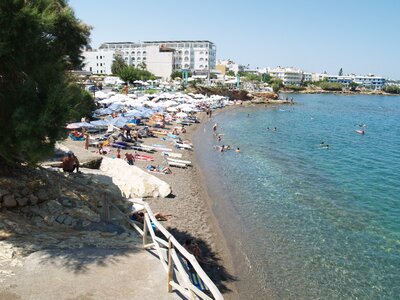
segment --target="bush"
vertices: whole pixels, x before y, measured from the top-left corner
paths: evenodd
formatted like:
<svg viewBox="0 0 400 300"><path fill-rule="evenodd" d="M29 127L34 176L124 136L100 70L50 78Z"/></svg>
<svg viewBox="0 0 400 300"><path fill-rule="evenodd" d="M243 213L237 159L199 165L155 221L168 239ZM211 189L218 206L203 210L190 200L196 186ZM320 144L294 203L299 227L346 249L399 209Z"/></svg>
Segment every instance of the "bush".
<svg viewBox="0 0 400 300"><path fill-rule="evenodd" d="M388 93L395 94L400 94L400 87L395 85L388 85L384 87L383 90Z"/></svg>
<svg viewBox="0 0 400 300"><path fill-rule="evenodd" d="M132 83L136 80L140 80L144 81L149 80L153 80L157 78L150 72L149 71L136 68L135 68L131 66L130 66L122 68L117 75L121 78L120 79L127 83Z"/></svg>
<svg viewBox="0 0 400 300"><path fill-rule="evenodd" d="M300 91L305 90L305 87L301 86L293 85L287 85L283 88L290 90L296 91Z"/></svg>
<svg viewBox="0 0 400 300"><path fill-rule="evenodd" d="M342 91L343 86L342 85L341 83L331 82L330 82L323 81L318 84L323 90L330 91Z"/></svg>

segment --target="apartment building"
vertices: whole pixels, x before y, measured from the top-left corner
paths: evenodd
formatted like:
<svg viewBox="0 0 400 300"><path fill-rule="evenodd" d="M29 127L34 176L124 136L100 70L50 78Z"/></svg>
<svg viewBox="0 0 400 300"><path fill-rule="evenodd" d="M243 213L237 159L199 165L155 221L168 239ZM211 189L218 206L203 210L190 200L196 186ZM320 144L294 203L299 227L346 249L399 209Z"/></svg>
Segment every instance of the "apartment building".
<svg viewBox="0 0 400 300"><path fill-rule="evenodd" d="M159 47L159 49L172 49L173 50L172 70L181 70L186 69L197 73L206 72L215 68L216 62L216 47L214 43L204 40L183 40L179 41L146 41L138 43L132 42L118 42L104 43L98 48L102 50L115 51L123 51L123 57L128 65L136 66L143 62L147 63L148 57L148 51L149 47Z"/></svg>
<svg viewBox="0 0 400 300"><path fill-rule="evenodd" d="M278 67L273 69L268 69L268 72L272 78L273 77L278 78L282 80L284 85L300 85L303 79L303 71L299 69Z"/></svg>
<svg viewBox="0 0 400 300"><path fill-rule="evenodd" d="M366 76L361 76L352 74L344 76L328 75L326 79L330 82L338 82L344 85L344 86L348 86L351 82L353 82L364 88L374 90L382 90L384 86L386 83L386 79L382 77L378 76L375 76L371 74Z"/></svg>

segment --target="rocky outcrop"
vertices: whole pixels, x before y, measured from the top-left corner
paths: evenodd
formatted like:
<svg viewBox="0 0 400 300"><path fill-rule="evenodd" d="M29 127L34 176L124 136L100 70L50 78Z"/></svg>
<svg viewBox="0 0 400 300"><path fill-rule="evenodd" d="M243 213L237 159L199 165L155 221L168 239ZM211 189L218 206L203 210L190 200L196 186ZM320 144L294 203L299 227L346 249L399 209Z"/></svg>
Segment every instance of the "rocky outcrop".
<svg viewBox="0 0 400 300"><path fill-rule="evenodd" d="M171 188L169 184L135 166L131 166L122 160L104 157L100 167L100 170L106 175L110 176L112 180L112 183L119 187L122 195L127 198L138 197L167 197L171 192Z"/></svg>

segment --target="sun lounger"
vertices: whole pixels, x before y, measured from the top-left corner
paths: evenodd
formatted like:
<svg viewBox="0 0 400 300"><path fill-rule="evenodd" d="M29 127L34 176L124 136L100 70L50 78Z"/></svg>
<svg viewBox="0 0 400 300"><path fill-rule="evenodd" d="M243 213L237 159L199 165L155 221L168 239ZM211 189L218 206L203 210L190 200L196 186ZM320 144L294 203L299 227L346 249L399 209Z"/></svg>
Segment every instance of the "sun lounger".
<svg viewBox="0 0 400 300"><path fill-rule="evenodd" d="M176 163L180 163L188 165L191 165L191 161L182 160L174 158L169 157L165 157L167 158L167 161L176 162Z"/></svg>
<svg viewBox="0 0 400 300"><path fill-rule="evenodd" d="M182 158L182 154L181 153L169 152L163 152L161 153L165 156L177 158Z"/></svg>
<svg viewBox="0 0 400 300"><path fill-rule="evenodd" d="M84 141L85 139L85 137L75 137L73 134L69 134L69 136L72 140L77 141Z"/></svg>
<svg viewBox="0 0 400 300"><path fill-rule="evenodd" d="M167 161L168 165L172 167L176 167L185 168L187 167L187 164L170 161Z"/></svg>

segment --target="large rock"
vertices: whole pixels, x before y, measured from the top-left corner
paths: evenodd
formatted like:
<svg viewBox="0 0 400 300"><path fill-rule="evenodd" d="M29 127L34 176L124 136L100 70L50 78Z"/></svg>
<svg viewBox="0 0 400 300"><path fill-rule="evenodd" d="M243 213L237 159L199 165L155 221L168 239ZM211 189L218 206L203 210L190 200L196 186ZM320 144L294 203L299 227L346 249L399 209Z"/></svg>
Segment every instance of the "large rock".
<svg viewBox="0 0 400 300"><path fill-rule="evenodd" d="M14 195L7 195L3 196L3 206L9 208L17 206L17 203L14 197Z"/></svg>
<svg viewBox="0 0 400 300"><path fill-rule="evenodd" d="M167 197L171 192L171 188L169 184L135 166L130 166L123 160L104 157L101 164L100 169L102 171L107 175L111 177L114 184L118 186L123 196L127 198L138 197Z"/></svg>

